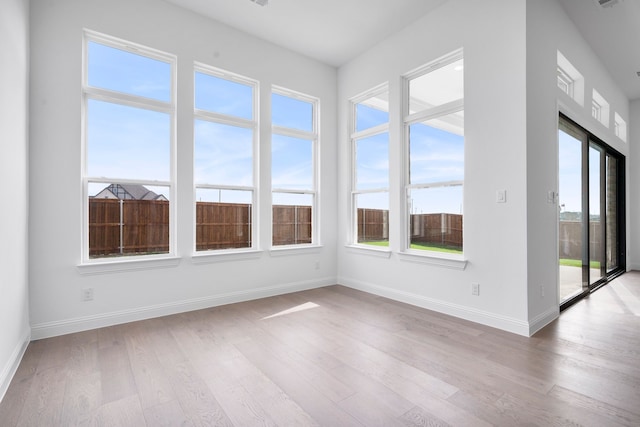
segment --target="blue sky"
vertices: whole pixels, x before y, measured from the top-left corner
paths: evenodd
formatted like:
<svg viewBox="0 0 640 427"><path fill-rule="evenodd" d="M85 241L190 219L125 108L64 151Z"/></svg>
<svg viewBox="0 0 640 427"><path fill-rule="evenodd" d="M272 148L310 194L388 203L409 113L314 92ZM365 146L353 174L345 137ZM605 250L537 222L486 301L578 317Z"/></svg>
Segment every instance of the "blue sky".
<svg viewBox="0 0 640 427"><path fill-rule="evenodd" d="M92 177L170 181L170 116L164 113L91 99L88 105L88 175ZM195 184L253 186L253 129L196 119L194 125L194 180ZM171 65L165 62L122 51L89 41L88 85L168 102L171 96ZM411 183L463 180L463 137L421 124L413 124L411 128ZM292 190L307 190L313 188L313 143L309 140L274 134L272 138L272 187ZM195 72L195 105L197 109L253 120L253 86ZM389 136L386 132L357 141L357 190L389 188ZM309 132L313 132L313 103L275 93L271 96L273 125ZM414 212L461 212L462 200L461 186L412 191ZM388 122L388 112L358 103L356 131L360 131ZM197 189L196 199L204 201L235 201L245 203L250 202L250 192L242 191ZM358 206L388 209L388 193L358 196ZM291 203L310 202L308 195L274 195L274 203ZM106 185L95 184L89 189L94 194ZM158 187L155 191L170 196L165 188Z"/></svg>
<svg viewBox="0 0 640 427"><path fill-rule="evenodd" d="M169 114L90 99L88 106L88 128L87 172L90 177L170 181L170 119ZM196 184L245 186L253 187L253 129L196 119L194 125L194 180ZM166 102L171 101L171 65L165 62L130 53L89 41L88 48L89 61L88 84L92 86ZM253 97L254 88L250 85L215 77L201 72L194 72L194 100L196 108L249 120L254 120ZM311 189L313 185L312 162L312 141L274 134L272 142L273 187L288 189ZM309 132L313 132L313 107L311 103L278 94L272 94L272 116L273 124ZM250 192L242 191L197 189L196 200L240 202L247 203L251 201ZM285 203L287 199L298 202L302 199L294 195L277 196L280 203ZM91 184L90 195L98 192L108 184ZM168 198L166 187L154 187Z"/></svg>
<svg viewBox="0 0 640 427"><path fill-rule="evenodd" d="M581 179L582 164L582 142L561 130L559 132L559 204L561 212L582 212L582 183ZM589 170L590 174L589 199L590 197L589 209L591 215L599 215L600 211L600 198L599 171L600 153L596 150L590 147L589 152Z"/></svg>

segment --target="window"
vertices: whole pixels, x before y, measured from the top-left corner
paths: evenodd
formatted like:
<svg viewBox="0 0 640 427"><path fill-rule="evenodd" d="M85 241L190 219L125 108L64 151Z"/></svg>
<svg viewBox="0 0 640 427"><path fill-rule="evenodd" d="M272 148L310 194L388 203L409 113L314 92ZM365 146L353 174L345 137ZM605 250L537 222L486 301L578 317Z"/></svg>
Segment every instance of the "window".
<svg viewBox="0 0 640 427"><path fill-rule="evenodd" d="M582 107L584 104L584 78L580 72L576 69L560 51L557 51L557 85L559 89L570 97Z"/></svg>
<svg viewBox="0 0 640 427"><path fill-rule="evenodd" d="M627 138L627 126L625 121L618 113L614 113L614 129L615 135L621 139L621 140L626 142Z"/></svg>
<svg viewBox="0 0 640 427"><path fill-rule="evenodd" d="M257 145L256 95L257 91L257 82L228 72L196 63L194 78L195 100L194 123L194 160L195 204L195 251L224 250L255 247L254 233L256 192L255 185L255 168Z"/></svg>
<svg viewBox="0 0 640 427"><path fill-rule="evenodd" d="M413 72L406 76L406 93L404 122L407 148L406 198L407 226L406 249L461 254L463 249L463 198L464 162L464 79L462 51L457 51Z"/></svg>
<svg viewBox="0 0 640 427"><path fill-rule="evenodd" d="M281 88L273 87L271 101L272 123L272 246L304 245L317 243L317 172L316 160L318 156L318 132L317 127L318 103L317 99Z"/></svg>
<svg viewBox="0 0 640 427"><path fill-rule="evenodd" d="M174 253L175 207L172 202L175 189L174 178L175 78L175 57L152 49L87 31L84 35L83 110L84 123L83 142L83 181L84 205L83 260L129 256Z"/></svg>
<svg viewBox="0 0 640 427"><path fill-rule="evenodd" d="M558 86L562 91L568 95L573 98L574 88L574 82L572 78L559 66L557 68L557 82Z"/></svg>
<svg viewBox="0 0 640 427"><path fill-rule="evenodd" d="M606 127L609 128L609 122L610 106L608 102L601 96L597 90L593 89L592 102L592 116Z"/></svg>
<svg viewBox="0 0 640 427"><path fill-rule="evenodd" d="M387 85L383 85L355 98L351 102L351 118L352 130L351 134L352 154L352 218L353 230L352 241L357 244L385 247L389 245L389 110L388 103L389 93Z"/></svg>
<svg viewBox="0 0 640 427"><path fill-rule="evenodd" d="M602 107L595 99L593 100L592 101L592 116L598 120L599 121L601 121L602 111Z"/></svg>

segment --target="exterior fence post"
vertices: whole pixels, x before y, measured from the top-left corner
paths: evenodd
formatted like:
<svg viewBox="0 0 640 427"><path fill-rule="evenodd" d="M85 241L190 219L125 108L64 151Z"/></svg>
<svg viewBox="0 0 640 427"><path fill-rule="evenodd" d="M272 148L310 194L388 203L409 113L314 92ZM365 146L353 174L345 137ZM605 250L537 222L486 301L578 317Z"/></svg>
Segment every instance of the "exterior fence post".
<svg viewBox="0 0 640 427"><path fill-rule="evenodd" d="M124 252L123 230L123 219L124 221L123 215L123 211L124 199L120 199L119 202L119 220L120 218L119 225L119 230L120 244L119 248L121 256Z"/></svg>

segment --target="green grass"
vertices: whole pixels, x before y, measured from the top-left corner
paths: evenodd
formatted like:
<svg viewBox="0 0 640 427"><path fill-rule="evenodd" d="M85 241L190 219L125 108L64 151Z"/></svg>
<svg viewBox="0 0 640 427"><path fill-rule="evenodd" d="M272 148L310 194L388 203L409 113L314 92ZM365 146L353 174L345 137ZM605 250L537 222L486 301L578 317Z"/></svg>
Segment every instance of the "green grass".
<svg viewBox="0 0 640 427"><path fill-rule="evenodd" d="M444 245L443 246L430 244L432 245L413 243L411 245L411 249L425 250L437 252L458 254L462 254L462 251L454 247ZM373 246L386 247L390 246L388 241L368 241L359 243Z"/></svg>
<svg viewBox="0 0 640 427"><path fill-rule="evenodd" d="M582 267L582 262L581 260L573 259L560 259L559 262L560 265L565 266L578 267ZM590 264L590 268L596 269L600 269L601 265L599 261L591 261Z"/></svg>

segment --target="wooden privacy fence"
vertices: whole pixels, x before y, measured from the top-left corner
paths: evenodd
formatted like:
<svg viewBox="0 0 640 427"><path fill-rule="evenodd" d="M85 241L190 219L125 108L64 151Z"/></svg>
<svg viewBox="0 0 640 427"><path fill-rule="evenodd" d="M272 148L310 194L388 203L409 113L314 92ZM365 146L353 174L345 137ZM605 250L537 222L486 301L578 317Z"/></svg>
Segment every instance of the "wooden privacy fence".
<svg viewBox="0 0 640 427"><path fill-rule="evenodd" d="M583 244L582 225L581 221L559 221L559 257L563 259L568 259L581 260L582 256ZM589 243L590 260L595 261L603 261L601 253L602 249L602 223L599 221L589 221L589 235L590 245Z"/></svg>
<svg viewBox="0 0 640 427"><path fill-rule="evenodd" d="M458 248L462 248L463 244L463 215L446 213L436 213L434 214L412 214L410 217L410 228L411 242L424 244Z"/></svg>
<svg viewBox="0 0 640 427"><path fill-rule="evenodd" d="M437 213L435 214L411 214L410 219L411 242L452 247L462 247L463 237L463 216L458 214ZM389 210L373 209L358 209L357 225L358 226L358 242L383 241L388 239Z"/></svg>
<svg viewBox="0 0 640 427"><path fill-rule="evenodd" d="M89 199L89 257L151 253L167 253L169 249L169 201L100 199ZM250 204L206 202L196 202L196 250L222 249L251 247L252 208ZM444 214L413 214L410 220L411 242L456 247L462 247L462 215ZM273 205L273 246L312 243L312 207L306 206ZM388 240L389 210L369 209L358 209L358 242Z"/></svg>
<svg viewBox="0 0 640 427"><path fill-rule="evenodd" d="M272 244L275 246L281 245L300 244L307 244L312 243L312 210L311 206L303 206L273 205L273 211Z"/></svg>
<svg viewBox="0 0 640 427"><path fill-rule="evenodd" d="M169 249L169 201L142 200L89 199L89 256L93 257L123 254L158 253L167 253Z"/></svg>
<svg viewBox="0 0 640 427"><path fill-rule="evenodd" d="M196 202L196 250L222 249L251 247L251 214L252 206L247 204L221 203L211 202Z"/></svg>
<svg viewBox="0 0 640 427"><path fill-rule="evenodd" d="M166 253L169 251L169 201L99 199L89 199L89 256L94 257L133 254ZM252 206L248 204L205 202L196 202L196 250L222 249L251 247ZM273 245L303 244L312 242L312 211L310 206L293 206L275 205L273 209Z"/></svg>
<svg viewBox="0 0 640 427"><path fill-rule="evenodd" d="M358 242L383 241L388 239L389 214L388 210L359 208L357 214Z"/></svg>

